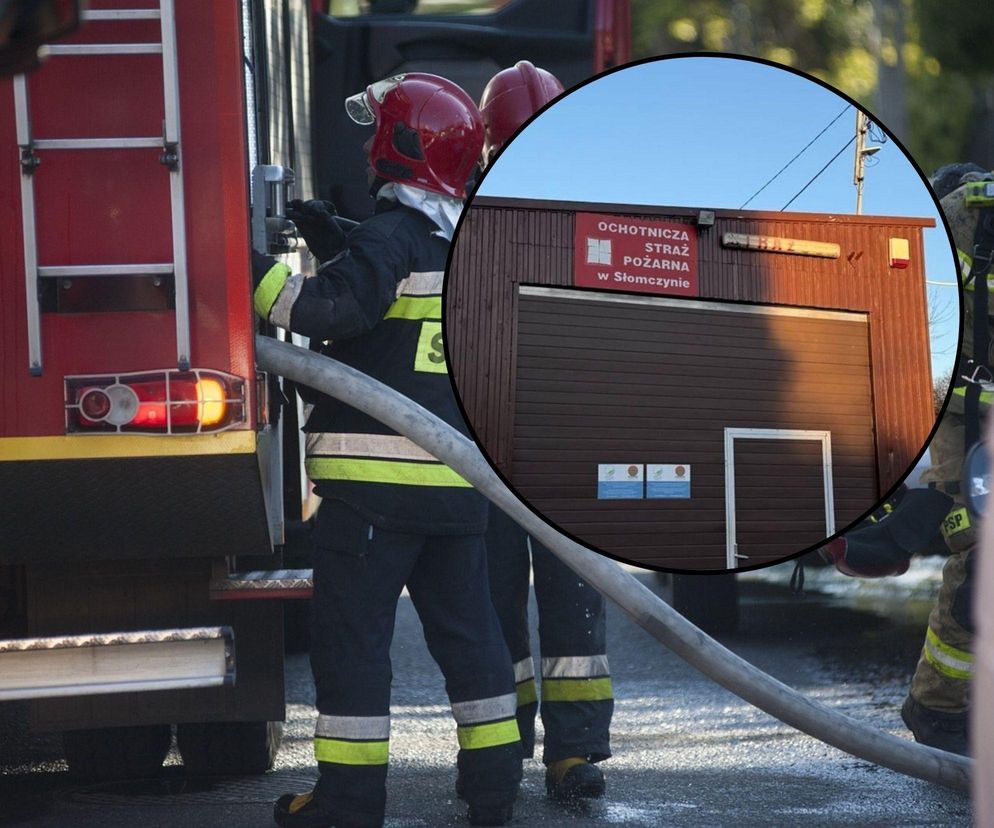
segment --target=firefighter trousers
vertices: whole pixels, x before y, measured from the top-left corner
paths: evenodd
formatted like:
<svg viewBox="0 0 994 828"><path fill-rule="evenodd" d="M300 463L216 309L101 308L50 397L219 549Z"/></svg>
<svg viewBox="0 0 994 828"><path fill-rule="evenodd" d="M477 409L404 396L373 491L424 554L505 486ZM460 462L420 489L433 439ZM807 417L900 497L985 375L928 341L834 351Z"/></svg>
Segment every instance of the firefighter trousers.
<svg viewBox="0 0 994 828"><path fill-rule="evenodd" d="M516 700L512 667L489 596L484 542L481 535L424 536L381 531L340 501L324 501L315 526L314 613L311 660L319 716L314 740L320 774L315 793L323 809L352 824L381 825L384 815L390 722L391 644L398 601L405 584L422 623L429 651L443 672L446 689L457 726L459 770L467 803L482 808L498 808L513 802L521 779L521 746L515 716Z"/></svg>
<svg viewBox="0 0 994 828"><path fill-rule="evenodd" d="M958 487L965 455L964 417L954 412L946 412L929 447L933 466L921 477L925 481L949 492L954 502L941 527L946 544L953 554L943 567L942 583L935 605L930 614L924 644L911 687L911 696L925 707L942 712L960 713L967 709L970 682L973 670L972 646L974 631L972 600L974 561L978 532L967 511L963 494Z"/></svg>
<svg viewBox="0 0 994 828"><path fill-rule="evenodd" d="M606 652L605 606L603 597L500 510L491 505L486 540L491 593L514 666L518 702L517 719L526 758L534 755L535 721L538 705L534 665L530 650L528 616L529 569L533 571L538 613L541 662L541 716L544 729L543 763L548 764L568 757L585 757L594 762L610 757L609 731L613 708L613 696Z"/></svg>

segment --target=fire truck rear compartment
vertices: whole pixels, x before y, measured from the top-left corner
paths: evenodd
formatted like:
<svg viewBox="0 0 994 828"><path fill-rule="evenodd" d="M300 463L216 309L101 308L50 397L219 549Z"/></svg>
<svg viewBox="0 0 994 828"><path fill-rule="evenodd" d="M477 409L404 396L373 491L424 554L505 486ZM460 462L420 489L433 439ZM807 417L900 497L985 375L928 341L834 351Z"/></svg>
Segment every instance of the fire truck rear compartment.
<svg viewBox="0 0 994 828"><path fill-rule="evenodd" d="M256 453L247 454L29 461L0 463L0 490L6 493L0 501L0 556L4 563L29 563L44 558L48 566L61 562L115 559L153 559L267 554L270 549L265 507Z"/></svg>
<svg viewBox="0 0 994 828"><path fill-rule="evenodd" d="M279 602L212 601L207 590L212 563L210 558L187 559L68 562L25 567L27 608L30 636L55 636L65 632L94 633L122 630L153 630L187 626L229 626L233 631L236 674L234 685L207 688L94 695L66 698L36 699L32 704L32 725L39 730L64 730L166 724L282 721L284 717L282 608Z"/></svg>

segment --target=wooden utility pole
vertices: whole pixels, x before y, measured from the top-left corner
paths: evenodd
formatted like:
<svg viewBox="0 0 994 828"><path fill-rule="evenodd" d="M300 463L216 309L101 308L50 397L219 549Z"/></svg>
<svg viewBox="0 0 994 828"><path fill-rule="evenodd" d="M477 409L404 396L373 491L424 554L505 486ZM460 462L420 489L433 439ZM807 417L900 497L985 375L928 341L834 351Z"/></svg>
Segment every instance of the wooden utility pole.
<svg viewBox="0 0 994 828"><path fill-rule="evenodd" d="M862 152L865 142L865 136L867 129L867 121L866 116L861 110L857 109L856 114L856 137L854 161L854 183L856 187L856 206L855 211L857 215L861 214L864 173L864 157Z"/></svg>
<svg viewBox="0 0 994 828"><path fill-rule="evenodd" d="M854 163L854 183L857 189L856 204L855 212L858 216L862 211L862 201L864 178L865 158L881 150L879 146L866 147L866 136L869 131L869 119L863 111L856 109L856 133Z"/></svg>

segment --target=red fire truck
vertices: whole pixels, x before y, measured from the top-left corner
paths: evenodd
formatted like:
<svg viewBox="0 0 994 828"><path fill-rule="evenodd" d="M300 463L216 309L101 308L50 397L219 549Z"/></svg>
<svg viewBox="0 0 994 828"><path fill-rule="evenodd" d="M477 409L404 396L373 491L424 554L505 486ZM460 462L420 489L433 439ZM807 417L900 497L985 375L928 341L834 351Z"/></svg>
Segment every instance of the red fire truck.
<svg viewBox="0 0 994 828"><path fill-rule="evenodd" d="M90 776L153 774L169 748L173 725L185 765L197 772L260 773L272 764L284 715L282 600L246 600L306 594L307 582L231 573L280 570L292 529L308 518L298 442L300 415L293 391L256 371L250 275L250 247L285 253L294 267L306 269L308 256L294 251L293 227L280 217L287 197L331 197L343 215L359 220L370 212L361 146L366 136L344 113L342 99L379 78L406 71L431 71L451 77L476 98L493 72L528 57L559 75L568 86L628 57L628 0L511 0L507 2L376 2L92 0L77 31L53 44L41 69L0 80L0 701L30 699L33 727L62 731L69 768Z"/></svg>

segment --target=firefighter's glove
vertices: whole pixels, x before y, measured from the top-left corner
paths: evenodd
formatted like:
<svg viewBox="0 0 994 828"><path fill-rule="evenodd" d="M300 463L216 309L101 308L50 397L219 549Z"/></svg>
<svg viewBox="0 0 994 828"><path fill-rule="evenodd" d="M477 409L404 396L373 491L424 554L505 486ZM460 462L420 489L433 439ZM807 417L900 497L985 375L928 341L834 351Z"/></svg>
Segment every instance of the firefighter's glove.
<svg viewBox="0 0 994 828"><path fill-rule="evenodd" d="M293 200L287 203L286 217L293 221L311 253L319 262L324 263L335 257L346 246L346 236L336 219L336 208L332 202L318 199L305 201Z"/></svg>
<svg viewBox="0 0 994 828"><path fill-rule="evenodd" d="M255 249L252 249L252 267L253 289L257 288L265 276L273 266L277 264L277 259L271 256L257 252Z"/></svg>

